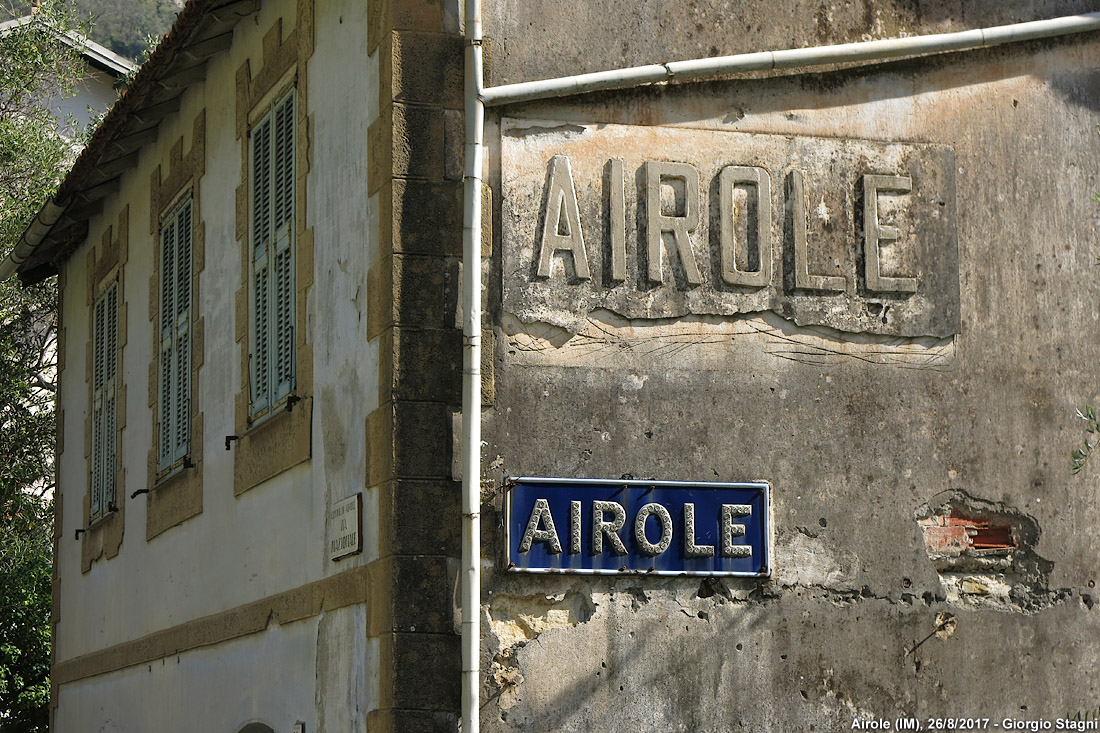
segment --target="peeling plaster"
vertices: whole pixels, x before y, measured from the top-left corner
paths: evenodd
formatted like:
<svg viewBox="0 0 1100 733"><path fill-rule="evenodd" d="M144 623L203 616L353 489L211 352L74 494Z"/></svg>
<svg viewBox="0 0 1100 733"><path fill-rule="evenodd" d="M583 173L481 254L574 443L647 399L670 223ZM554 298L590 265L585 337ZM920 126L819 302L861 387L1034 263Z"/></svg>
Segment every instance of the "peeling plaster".
<svg viewBox="0 0 1100 733"><path fill-rule="evenodd" d="M502 316L502 333L509 361L528 365L611 366L627 357L667 366L681 365L690 358L693 370L724 371L730 369L729 359L744 351L757 349L776 359L814 365L832 365L852 360L869 364L913 369L946 370L955 363L956 338L914 338L848 333L824 326L798 326L771 312L734 316L691 315L679 318L653 319L629 319L602 308L589 315L587 325L575 334L545 322L525 323L507 311Z"/></svg>
<svg viewBox="0 0 1100 733"><path fill-rule="evenodd" d="M556 628L569 628L588 621L595 611L596 606L588 595L570 592L551 595L516 596L512 595L495 595L489 607L490 625L503 651L520 643L529 641L545 631Z"/></svg>
<svg viewBox="0 0 1100 733"><path fill-rule="evenodd" d="M1048 579L1054 564L1038 555L1034 549L1041 535L1041 528L1035 518L1007 505L976 498L964 491L955 490L942 493L916 511L915 518L923 533L926 551L938 574L949 604L959 607L1032 613L1064 601L1074 594L1070 589L1048 589Z"/></svg>

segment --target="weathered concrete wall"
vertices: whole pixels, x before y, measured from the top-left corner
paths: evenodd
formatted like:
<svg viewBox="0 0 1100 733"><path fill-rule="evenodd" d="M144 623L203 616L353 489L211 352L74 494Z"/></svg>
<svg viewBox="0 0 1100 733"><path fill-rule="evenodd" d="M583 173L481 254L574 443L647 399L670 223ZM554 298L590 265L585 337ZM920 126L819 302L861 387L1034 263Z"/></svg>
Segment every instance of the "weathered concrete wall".
<svg viewBox="0 0 1100 733"><path fill-rule="evenodd" d="M496 337L494 403L485 418L485 559L483 668L488 672L482 721L487 730L848 730L856 717L969 716L1051 719L1100 706L1095 610L1096 468L1072 477L1068 457L1081 435L1073 410L1098 393L1092 366L1100 356L1094 288L1098 212L1089 198L1096 185L1095 35L804 75L787 74L617 92L509 108L489 124L495 231L490 309ZM698 151L727 135L730 159L711 163L747 165L735 133L839 140L837 144L939 146L953 151L960 321L945 333L888 332L827 318L809 324L775 308L654 310L599 294L620 284L576 278L568 248L554 253L549 278L538 274L539 220L553 154L571 155L588 255L608 269L611 234L601 178L584 194L580 167L602 169L615 155L628 161L627 189L645 192L629 161L676 161L704 165ZM620 477L772 482L776 562L771 580L536 577L502 572L499 512L504 475ZM1083 3L795 3L742 3L732 10L714 3L554 3L554 10L498 1L486 9L493 84L680 58L971 28L1079 12ZM544 146L534 134L528 148L508 137L509 126L551 120L620 139L586 149L565 139ZM531 293L544 291L542 300L572 306L576 321L555 323ZM783 207L782 164L772 177L775 207ZM636 233L627 236L631 253L646 248ZM832 294L802 291L802 297L827 303ZM631 278L646 271L628 259ZM845 205L861 210L858 190Z"/></svg>

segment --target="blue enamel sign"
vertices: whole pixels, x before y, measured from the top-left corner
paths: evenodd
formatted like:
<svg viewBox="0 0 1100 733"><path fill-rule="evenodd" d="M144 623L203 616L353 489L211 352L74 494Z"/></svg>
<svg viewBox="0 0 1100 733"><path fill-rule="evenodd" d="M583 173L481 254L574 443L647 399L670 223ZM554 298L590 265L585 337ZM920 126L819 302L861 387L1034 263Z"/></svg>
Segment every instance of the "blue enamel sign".
<svg viewBox="0 0 1100 733"><path fill-rule="evenodd" d="M518 477L510 479L506 487L505 518L509 570L529 572L563 572L595 574L646 573L669 575L769 576L770 572L770 486L765 482L713 483L699 482Z"/></svg>

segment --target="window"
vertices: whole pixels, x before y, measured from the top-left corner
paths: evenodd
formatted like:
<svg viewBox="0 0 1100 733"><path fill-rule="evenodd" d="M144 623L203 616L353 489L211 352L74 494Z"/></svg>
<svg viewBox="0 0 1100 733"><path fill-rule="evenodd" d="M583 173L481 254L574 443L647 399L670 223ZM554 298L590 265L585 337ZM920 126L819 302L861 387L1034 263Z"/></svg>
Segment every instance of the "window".
<svg viewBox="0 0 1100 733"><path fill-rule="evenodd" d="M158 471L165 472L190 453L191 374L192 266L192 201L189 195L174 207L162 223L160 234L161 257L158 422Z"/></svg>
<svg viewBox="0 0 1100 733"><path fill-rule="evenodd" d="M252 267L250 325L250 420L255 420L289 397L295 386L295 221L295 97L292 91L276 101L251 131L250 143L251 195L251 257Z"/></svg>
<svg viewBox="0 0 1100 733"><path fill-rule="evenodd" d="M94 305L93 326L93 390L90 519L95 520L115 510L117 483L117 421L118 285L117 279L105 289Z"/></svg>

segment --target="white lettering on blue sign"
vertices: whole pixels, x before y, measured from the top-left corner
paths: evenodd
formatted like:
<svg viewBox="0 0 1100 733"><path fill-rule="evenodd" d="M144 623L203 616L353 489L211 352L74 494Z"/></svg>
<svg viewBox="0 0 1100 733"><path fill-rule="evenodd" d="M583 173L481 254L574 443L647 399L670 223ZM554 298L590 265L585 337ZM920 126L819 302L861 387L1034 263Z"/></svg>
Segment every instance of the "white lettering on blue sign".
<svg viewBox="0 0 1100 733"><path fill-rule="evenodd" d="M643 555L654 557L660 555L669 549L673 540L673 523L669 510L661 504L652 502L640 508L633 523L634 539ZM605 539L608 545L607 551L615 555L627 555L627 550L620 534L627 521L627 511L619 502L595 500L592 504L591 551L594 556L605 552ZM560 555L562 547L548 500L540 497L534 502L518 547L520 553L529 553L535 542L547 542L547 552ZM730 558L748 558L752 556L752 546L733 543L735 539L746 535L746 525L734 520L752 515L752 506L745 504L722 504L718 528L721 539L719 556ZM683 548L686 557L695 558L714 557L715 546L696 544L695 505L691 502L683 504L684 529ZM582 552L581 528L582 502L574 500L570 502L570 538L569 553L576 555ZM657 520L659 532L656 542L651 542L646 530L648 518L652 516Z"/></svg>

